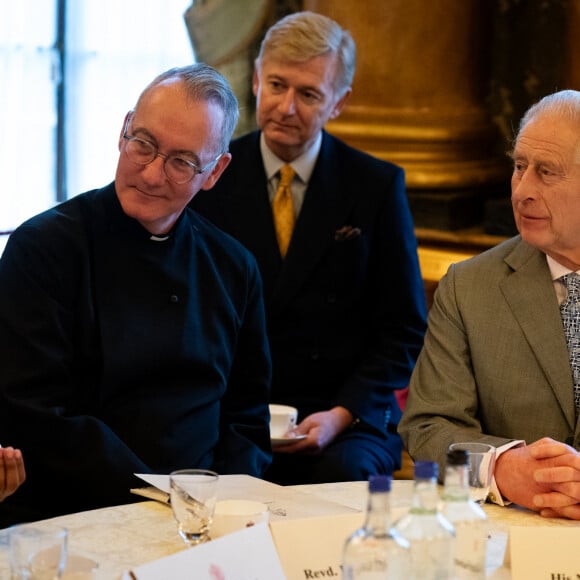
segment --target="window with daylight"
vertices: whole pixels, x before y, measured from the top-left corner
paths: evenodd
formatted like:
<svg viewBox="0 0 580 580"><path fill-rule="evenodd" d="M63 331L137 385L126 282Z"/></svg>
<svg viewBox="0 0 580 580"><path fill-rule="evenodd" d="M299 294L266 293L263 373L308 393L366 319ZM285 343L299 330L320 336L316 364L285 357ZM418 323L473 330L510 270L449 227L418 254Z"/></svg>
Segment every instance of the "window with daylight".
<svg viewBox="0 0 580 580"><path fill-rule="evenodd" d="M0 254L5 244L8 233L27 218L81 192L104 185L113 179L118 152L117 145L125 113L134 105L139 93L154 76L165 69L190 63L195 60L183 15L192 0L41 0L19 0L15 2L0 0L0 166L2 170L2 187L0 191Z"/></svg>

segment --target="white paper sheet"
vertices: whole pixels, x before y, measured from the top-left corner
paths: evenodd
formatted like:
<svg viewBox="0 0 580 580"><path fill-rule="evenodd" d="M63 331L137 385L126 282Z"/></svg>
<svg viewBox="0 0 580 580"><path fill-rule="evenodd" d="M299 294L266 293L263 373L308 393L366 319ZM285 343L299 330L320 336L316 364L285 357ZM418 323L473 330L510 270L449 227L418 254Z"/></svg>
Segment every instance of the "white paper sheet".
<svg viewBox="0 0 580 580"><path fill-rule="evenodd" d="M268 526L263 523L200 545L185 549L181 552L134 568L123 575L123 580L189 580L193 578L201 580L285 580L286 576L283 571Z"/></svg>
<svg viewBox="0 0 580 580"><path fill-rule="evenodd" d="M251 476L239 474L241 475L220 475L218 483L218 500L225 499L242 499L258 501L265 503L270 507L270 521L295 519L349 513L357 513L356 509L287 487L281 486ZM167 493L169 492L169 475L135 474L151 485Z"/></svg>

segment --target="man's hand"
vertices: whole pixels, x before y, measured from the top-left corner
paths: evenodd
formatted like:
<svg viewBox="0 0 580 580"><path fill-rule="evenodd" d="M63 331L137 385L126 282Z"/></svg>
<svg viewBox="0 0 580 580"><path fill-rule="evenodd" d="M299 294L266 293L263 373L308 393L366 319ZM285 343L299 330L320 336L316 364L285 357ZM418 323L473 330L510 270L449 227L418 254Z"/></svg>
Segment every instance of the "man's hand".
<svg viewBox="0 0 580 580"><path fill-rule="evenodd" d="M18 487L23 483L26 477L23 458L20 450L8 447L6 448L0 448L0 501L2 501L7 497L15 492Z"/></svg>
<svg viewBox="0 0 580 580"><path fill-rule="evenodd" d="M539 512L543 517L563 517L580 520L580 453L571 447L550 438L543 438L527 446L513 448L503 453L498 459L494 474L499 490L503 497L517 504Z"/></svg>
<svg viewBox="0 0 580 580"><path fill-rule="evenodd" d="M315 413L308 416L295 427L291 433L296 436L301 435L307 435L306 439L303 439L292 444L285 445L275 449L276 453L295 453L299 452L316 453L320 452L334 440L338 435L352 424L353 420L352 414L344 407L338 406L329 410Z"/></svg>

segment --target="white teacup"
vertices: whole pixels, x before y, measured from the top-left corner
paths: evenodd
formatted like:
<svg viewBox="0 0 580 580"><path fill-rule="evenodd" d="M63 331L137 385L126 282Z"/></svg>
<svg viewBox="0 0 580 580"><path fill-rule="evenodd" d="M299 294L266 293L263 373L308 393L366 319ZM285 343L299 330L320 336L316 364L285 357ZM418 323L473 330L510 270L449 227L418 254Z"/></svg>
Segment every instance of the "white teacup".
<svg viewBox="0 0 580 580"><path fill-rule="evenodd" d="M259 524L268 522L269 518L269 513L268 506L262 502L247 500L232 499L217 501L210 533L212 539L213 539Z"/></svg>
<svg viewBox="0 0 580 580"><path fill-rule="evenodd" d="M286 405L274 404L269 404L270 418L270 434L271 438L279 438L283 437L296 426L298 414L298 410L294 407Z"/></svg>

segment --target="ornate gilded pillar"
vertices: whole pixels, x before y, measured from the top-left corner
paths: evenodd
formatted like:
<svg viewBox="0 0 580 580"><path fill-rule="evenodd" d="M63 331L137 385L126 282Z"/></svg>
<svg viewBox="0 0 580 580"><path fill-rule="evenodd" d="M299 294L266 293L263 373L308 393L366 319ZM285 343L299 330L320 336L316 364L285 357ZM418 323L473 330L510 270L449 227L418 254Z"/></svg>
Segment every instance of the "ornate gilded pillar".
<svg viewBox="0 0 580 580"><path fill-rule="evenodd" d="M362 2L327 0L304 0L304 8L328 15L350 31L357 45L357 67L351 100L341 116L327 126L328 130L349 143L378 157L392 161L405 168L410 200L414 193L430 194L422 199L428 203L414 212L416 224L452 229L469 225L480 218L482 189L506 179L506 160L496 152L500 134L491 120L485 105L489 78L489 62L493 3L488 0L439 0L433 3L422 0L366 0ZM437 194L436 202L439 211L445 204L449 214L434 224L420 223L433 205L433 194Z"/></svg>
<svg viewBox="0 0 580 580"><path fill-rule="evenodd" d="M569 6L568 33L567 69L565 83L565 88L570 88L580 90L580 1L576 0L571 2Z"/></svg>

